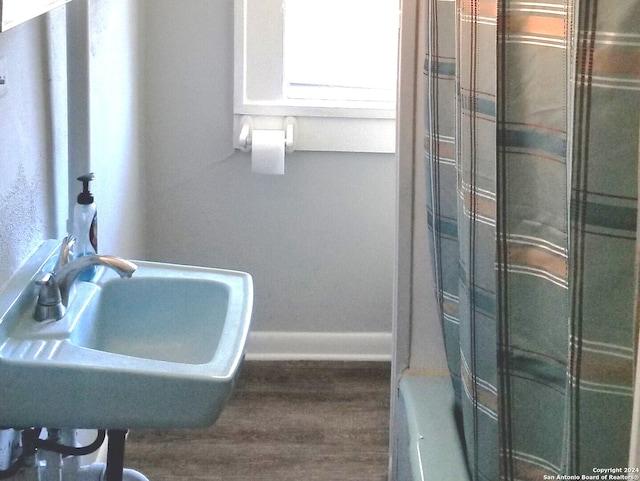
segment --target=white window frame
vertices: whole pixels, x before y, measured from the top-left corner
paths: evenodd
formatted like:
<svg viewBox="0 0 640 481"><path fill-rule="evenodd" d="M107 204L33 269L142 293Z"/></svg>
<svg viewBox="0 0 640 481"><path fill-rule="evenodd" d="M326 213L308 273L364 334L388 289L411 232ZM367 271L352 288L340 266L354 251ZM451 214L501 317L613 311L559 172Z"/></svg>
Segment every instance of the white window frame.
<svg viewBox="0 0 640 481"><path fill-rule="evenodd" d="M277 4L281 5L282 0L234 0L234 146L240 149L239 140L244 118L250 117L254 129L281 129L286 116L296 118L294 150L394 153L395 149L395 124L396 102L321 101L279 98L275 85L282 87L283 68L282 63L283 17L281 8L273 8ZM261 23L265 28L255 35L260 35L259 53L250 50L252 32L248 31L247 2L252 2L252 7L259 4L265 6L271 2L271 12L261 14ZM248 92L251 76L266 80L264 84L272 86L265 99L252 99Z"/></svg>

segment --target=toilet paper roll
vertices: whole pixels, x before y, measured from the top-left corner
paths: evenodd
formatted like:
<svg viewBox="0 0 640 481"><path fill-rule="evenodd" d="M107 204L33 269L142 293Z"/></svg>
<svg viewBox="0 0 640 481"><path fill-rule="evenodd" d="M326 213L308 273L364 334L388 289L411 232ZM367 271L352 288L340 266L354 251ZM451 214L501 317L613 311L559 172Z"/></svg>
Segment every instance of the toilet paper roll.
<svg viewBox="0 0 640 481"><path fill-rule="evenodd" d="M252 135L251 147L252 151L252 172L260 174L271 174L280 175L284 174L285 146L285 132L280 130L253 130Z"/></svg>

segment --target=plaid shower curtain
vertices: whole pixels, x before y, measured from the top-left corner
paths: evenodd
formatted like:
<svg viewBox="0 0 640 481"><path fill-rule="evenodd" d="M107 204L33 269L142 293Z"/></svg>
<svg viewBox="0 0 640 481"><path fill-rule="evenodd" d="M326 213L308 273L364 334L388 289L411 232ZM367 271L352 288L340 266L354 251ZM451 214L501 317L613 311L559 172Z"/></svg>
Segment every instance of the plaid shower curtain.
<svg viewBox="0 0 640 481"><path fill-rule="evenodd" d="M635 259L640 118L640 0L565 0L523 1L501 0L426 0L427 52L424 65L425 99L425 158L427 166L428 217L437 300L472 480L539 480L558 475L594 474L594 469L627 467L633 397L632 391L636 340L634 263Z"/></svg>

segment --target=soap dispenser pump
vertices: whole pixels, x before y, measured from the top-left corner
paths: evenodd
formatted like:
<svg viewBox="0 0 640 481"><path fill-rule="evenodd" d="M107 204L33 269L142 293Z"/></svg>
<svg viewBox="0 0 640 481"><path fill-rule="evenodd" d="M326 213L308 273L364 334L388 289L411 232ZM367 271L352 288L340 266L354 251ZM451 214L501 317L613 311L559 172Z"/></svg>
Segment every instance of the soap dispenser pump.
<svg viewBox="0 0 640 481"><path fill-rule="evenodd" d="M76 178L83 184L82 191L77 197L77 203L74 208L72 227L72 235L77 239L73 248L73 254L75 258L97 253L98 249L97 226L97 210L93 195L89 189L89 183L96 178L94 173L89 173ZM79 276L80 280L91 280L96 273L96 266L88 269Z"/></svg>

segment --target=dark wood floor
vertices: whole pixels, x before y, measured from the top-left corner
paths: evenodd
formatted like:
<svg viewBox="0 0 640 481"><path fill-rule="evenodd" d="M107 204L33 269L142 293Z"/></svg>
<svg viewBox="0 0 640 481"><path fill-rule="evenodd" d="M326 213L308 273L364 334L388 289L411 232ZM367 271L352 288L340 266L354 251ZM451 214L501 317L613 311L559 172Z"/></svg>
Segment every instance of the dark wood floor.
<svg viewBox="0 0 640 481"><path fill-rule="evenodd" d="M131 431L126 447L125 466L138 470L154 481L382 481L387 479L390 366L386 363L296 362L246 362L234 394L216 424L207 430Z"/></svg>

